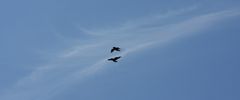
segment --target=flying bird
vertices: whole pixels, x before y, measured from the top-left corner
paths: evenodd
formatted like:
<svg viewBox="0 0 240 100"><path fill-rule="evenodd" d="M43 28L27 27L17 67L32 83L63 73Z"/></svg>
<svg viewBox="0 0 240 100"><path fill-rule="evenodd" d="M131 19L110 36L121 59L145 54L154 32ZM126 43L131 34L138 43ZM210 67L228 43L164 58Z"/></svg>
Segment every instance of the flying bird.
<svg viewBox="0 0 240 100"><path fill-rule="evenodd" d="M117 60L121 58L121 56L117 56L119 57L116 57L108 59L108 61L119 62Z"/></svg>
<svg viewBox="0 0 240 100"><path fill-rule="evenodd" d="M111 53L115 51L120 51L120 48L118 47L114 47L111 49Z"/></svg>

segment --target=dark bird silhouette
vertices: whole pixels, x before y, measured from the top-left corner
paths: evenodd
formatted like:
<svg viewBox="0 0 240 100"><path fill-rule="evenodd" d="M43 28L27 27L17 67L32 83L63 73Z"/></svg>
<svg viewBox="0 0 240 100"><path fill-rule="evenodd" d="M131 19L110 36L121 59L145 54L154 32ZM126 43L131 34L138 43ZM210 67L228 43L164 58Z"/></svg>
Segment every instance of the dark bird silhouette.
<svg viewBox="0 0 240 100"><path fill-rule="evenodd" d="M119 57L116 57L108 59L108 61L119 62L117 60L121 58L121 56L117 56Z"/></svg>
<svg viewBox="0 0 240 100"><path fill-rule="evenodd" d="M114 47L111 49L111 53L115 51L120 51L120 48L118 47Z"/></svg>

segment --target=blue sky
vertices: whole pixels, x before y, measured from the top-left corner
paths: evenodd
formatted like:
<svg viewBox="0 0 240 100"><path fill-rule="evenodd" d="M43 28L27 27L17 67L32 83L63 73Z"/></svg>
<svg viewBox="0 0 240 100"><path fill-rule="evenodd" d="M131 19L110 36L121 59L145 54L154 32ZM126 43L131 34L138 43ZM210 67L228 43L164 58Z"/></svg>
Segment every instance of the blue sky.
<svg viewBox="0 0 240 100"><path fill-rule="evenodd" d="M0 99L3 100L239 100L240 86L239 73L240 59L239 32L240 15L239 8L240 1L236 0L173 0L68 0L43 0L39 1L27 0L0 0L0 47ZM122 56L118 63L113 63L105 60L115 56ZM122 51L111 54L109 51L112 46L120 46Z"/></svg>

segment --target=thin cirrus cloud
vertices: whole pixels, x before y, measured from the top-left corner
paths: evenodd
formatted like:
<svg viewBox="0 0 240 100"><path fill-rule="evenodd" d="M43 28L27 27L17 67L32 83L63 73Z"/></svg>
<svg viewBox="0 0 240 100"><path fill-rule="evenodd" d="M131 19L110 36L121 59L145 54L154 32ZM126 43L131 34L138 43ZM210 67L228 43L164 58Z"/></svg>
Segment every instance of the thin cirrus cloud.
<svg viewBox="0 0 240 100"><path fill-rule="evenodd" d="M198 15L190 18L180 20L176 22L172 22L167 24L155 24L162 20L167 21L163 18L155 17L146 18L132 22L128 22L122 26L117 28L112 28L104 30L106 31L101 30L87 31L98 35L96 40L84 40L84 44L79 44L65 50L57 57L55 61L42 67L39 67L35 70L29 75L21 79L11 88L6 91L0 95L0 100L47 100L52 97L56 96L64 90L69 87L76 82L83 81L81 80L96 73L100 72L112 64L107 62L106 59L113 56L109 52L110 46L118 45L126 49L116 54L126 57L133 52L141 50L157 45L165 45L170 42L182 37L193 35L198 32L209 28L213 25L220 21L225 20L232 17L239 16L240 14L237 10L227 10L225 11L221 11ZM176 15L192 15L186 12L194 11L194 9L186 11L174 11L175 14L171 13L163 16L176 17ZM170 21L172 19L167 19Z"/></svg>

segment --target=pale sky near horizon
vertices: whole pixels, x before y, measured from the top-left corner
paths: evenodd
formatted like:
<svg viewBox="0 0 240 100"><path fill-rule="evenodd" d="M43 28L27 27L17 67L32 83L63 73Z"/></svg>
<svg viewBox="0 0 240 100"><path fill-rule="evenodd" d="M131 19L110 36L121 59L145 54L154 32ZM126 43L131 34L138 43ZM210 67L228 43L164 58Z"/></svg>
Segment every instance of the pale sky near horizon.
<svg viewBox="0 0 240 100"><path fill-rule="evenodd" d="M240 100L240 82L240 64L239 60L240 56L240 33L240 7L239 9L240 1L236 0L147 0L37 0L0 0L0 55L0 100ZM105 59L117 56L122 56L118 63L109 62ZM110 49L114 46L118 46L122 48L122 52L115 52L111 54Z"/></svg>

